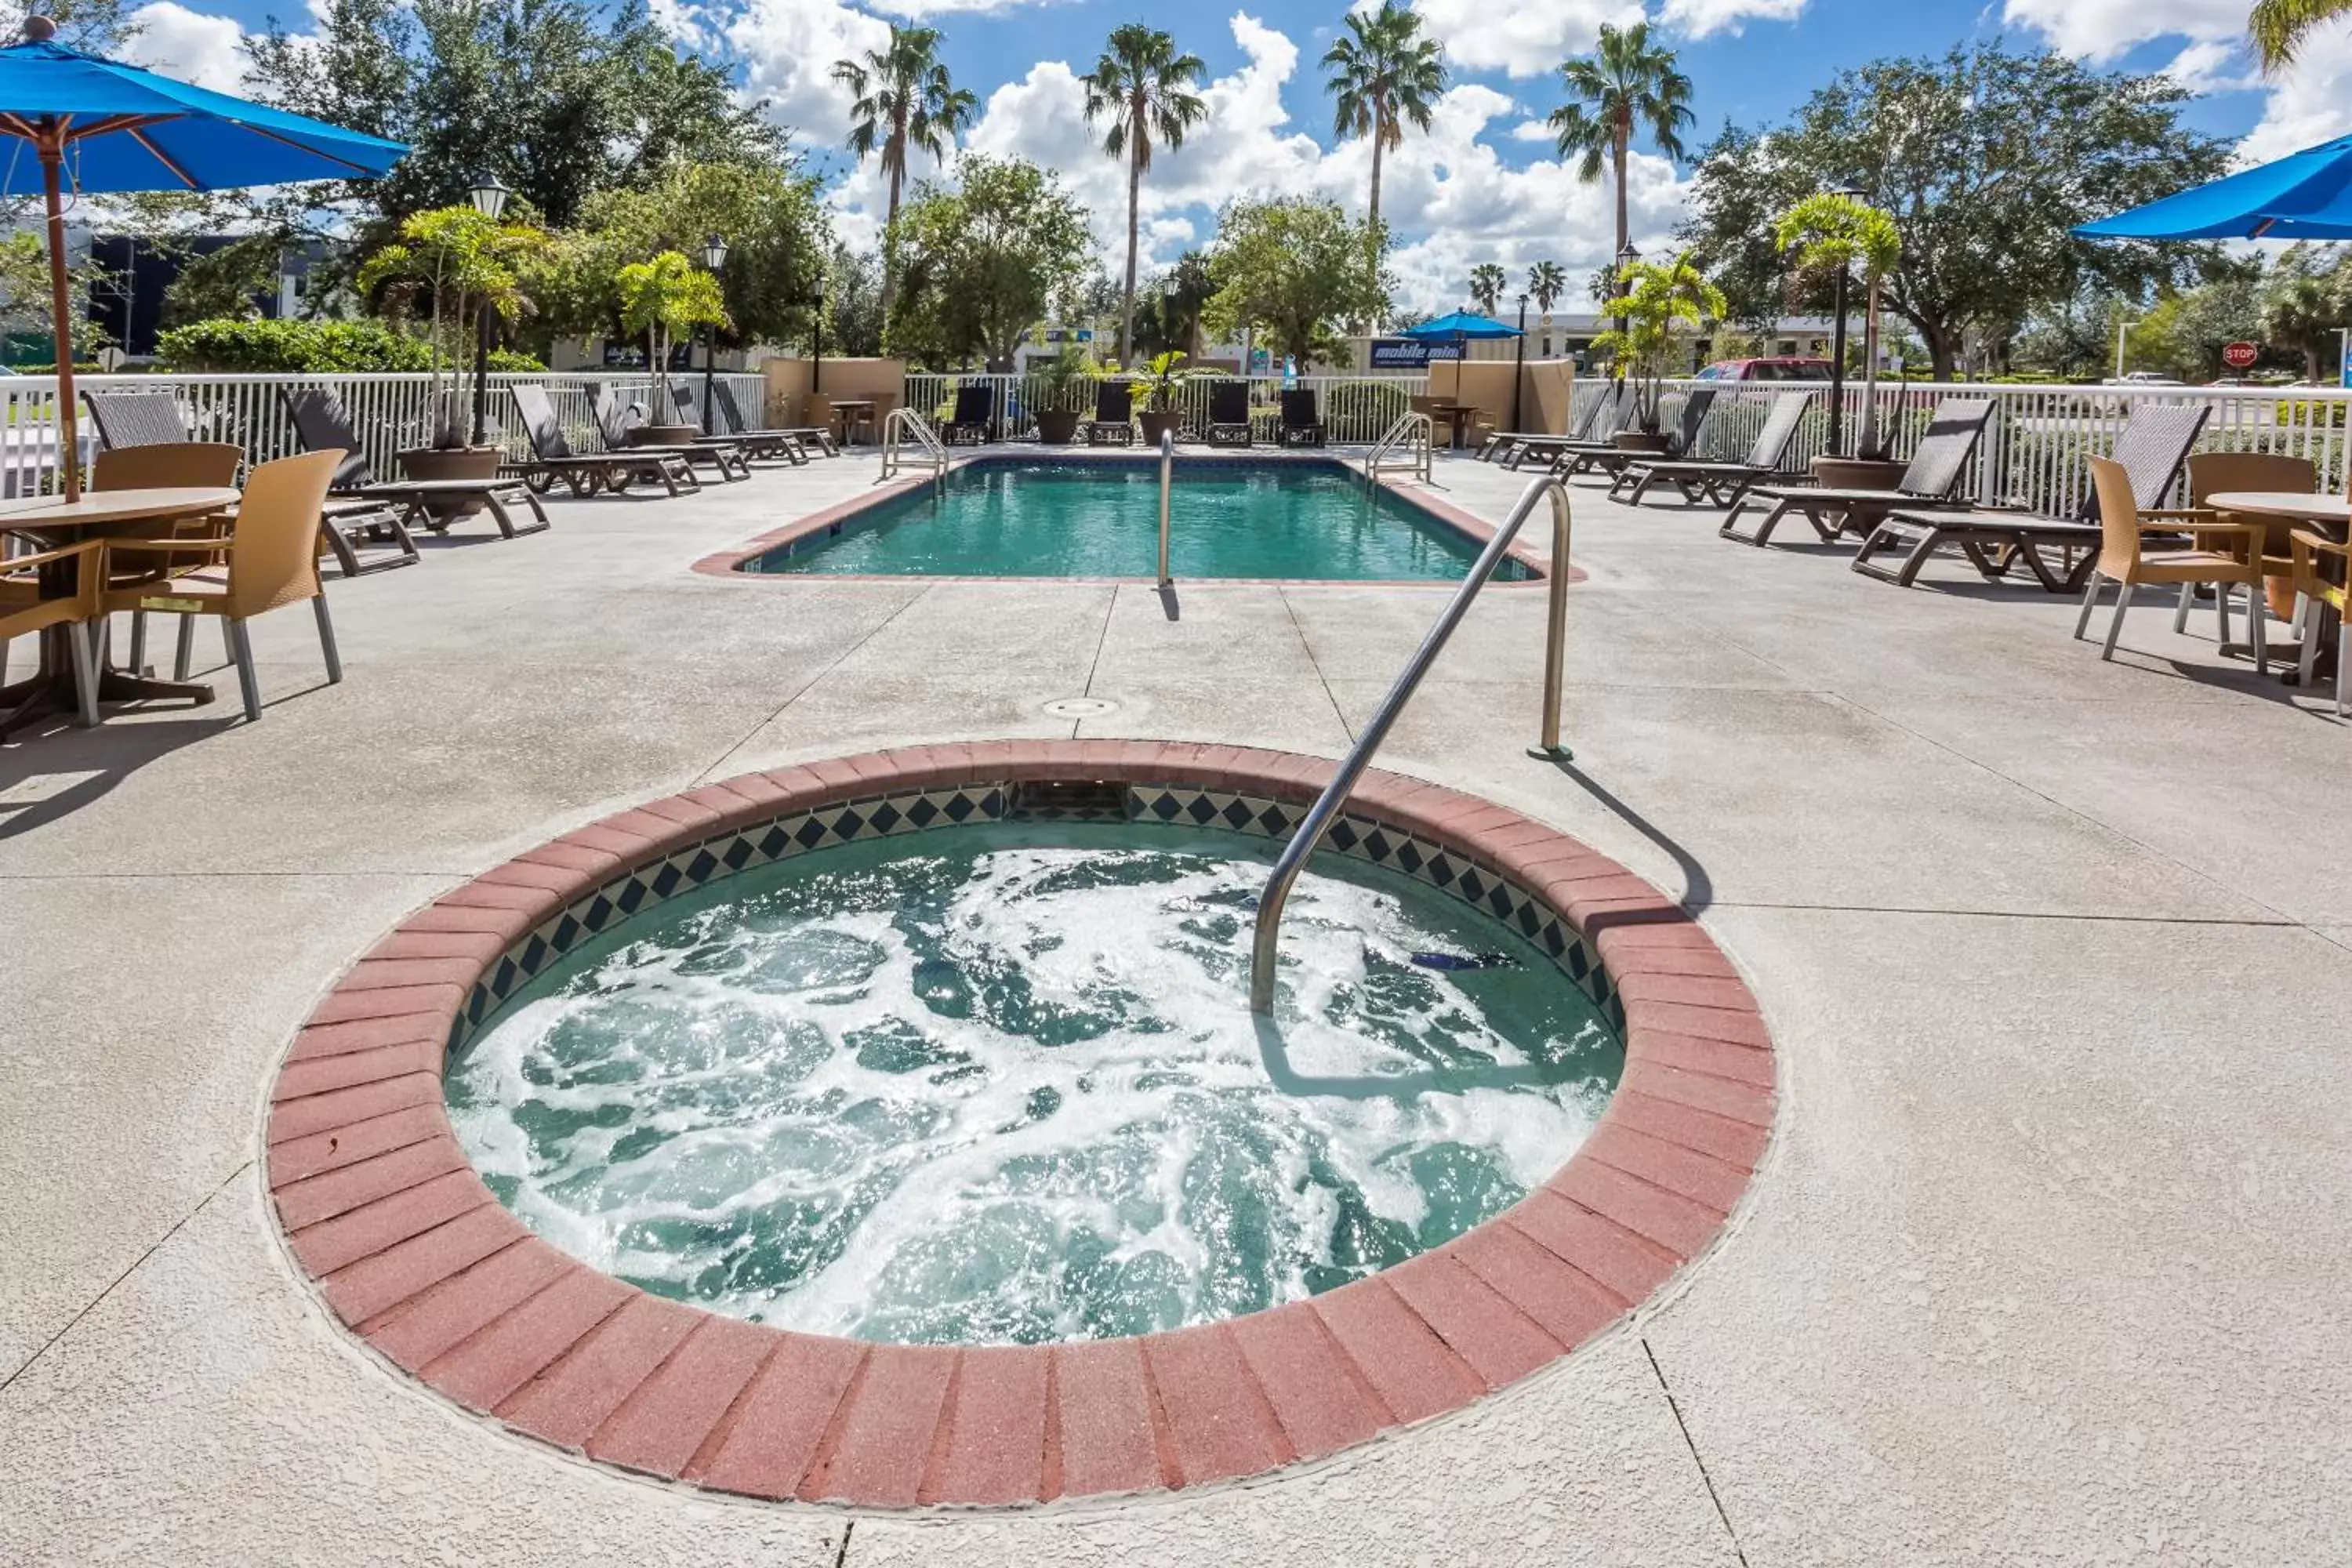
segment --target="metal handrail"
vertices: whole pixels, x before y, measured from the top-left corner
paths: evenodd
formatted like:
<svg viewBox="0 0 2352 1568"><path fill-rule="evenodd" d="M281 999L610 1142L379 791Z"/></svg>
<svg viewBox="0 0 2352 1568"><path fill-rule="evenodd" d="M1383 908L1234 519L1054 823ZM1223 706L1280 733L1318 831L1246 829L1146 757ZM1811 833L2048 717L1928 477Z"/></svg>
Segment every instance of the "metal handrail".
<svg viewBox="0 0 2352 1568"><path fill-rule="evenodd" d="M1570 525L1569 493L1559 479L1547 476L1532 481L1485 548L1279 857L1257 904L1250 973L1250 1007L1255 1014L1270 1015L1274 998L1279 925L1288 895L1305 864L1342 807L1372 756L1540 500L1550 500L1553 536L1550 548L1544 703L1540 742L1529 754L1558 760L1570 755L1559 742Z"/></svg>
<svg viewBox="0 0 2352 1568"><path fill-rule="evenodd" d="M1158 570L1159 587L1165 588L1172 586L1170 564L1170 532L1174 443L1172 430L1163 429L1160 441L1159 506Z"/></svg>
<svg viewBox="0 0 2352 1568"><path fill-rule="evenodd" d="M1425 483L1431 480L1434 423L1427 414L1410 409L1397 418L1372 448L1365 462L1365 476L1369 483L1375 483L1385 469L1392 468L1410 473ZM1386 454L1402 444L1409 455L1402 463L1386 462Z"/></svg>
<svg viewBox="0 0 2352 1568"><path fill-rule="evenodd" d="M943 479L950 460L943 444L922 416L910 408L902 406L890 410L884 422L882 437L881 479L888 479L913 461L900 455L899 437L909 435L921 452L920 465L929 468L936 479Z"/></svg>

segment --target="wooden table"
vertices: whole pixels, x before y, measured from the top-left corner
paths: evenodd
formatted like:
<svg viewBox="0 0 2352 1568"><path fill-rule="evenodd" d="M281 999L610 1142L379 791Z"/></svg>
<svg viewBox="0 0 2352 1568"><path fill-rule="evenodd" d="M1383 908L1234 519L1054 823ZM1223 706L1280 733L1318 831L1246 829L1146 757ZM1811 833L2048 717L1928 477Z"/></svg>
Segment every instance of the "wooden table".
<svg viewBox="0 0 2352 1568"><path fill-rule="evenodd" d="M835 416L841 425L843 444L852 444L852 433L859 422L871 422L877 412L877 405L874 399L833 399L831 405Z"/></svg>
<svg viewBox="0 0 2352 1568"><path fill-rule="evenodd" d="M47 549L90 538L142 538L155 526L225 511L237 504L240 492L229 487L181 487L87 492L73 504L58 500L0 509L0 528L26 534ZM39 666L34 677L0 688L0 736L33 717L76 711L69 626L57 626L41 633ZM163 680L101 665L99 697L102 701L170 698L211 702L214 689L206 683ZM74 593L81 561L67 561L40 569L47 595Z"/></svg>
<svg viewBox="0 0 2352 1568"><path fill-rule="evenodd" d="M1479 411L1478 406L1447 399L1431 398L1427 409L1433 419L1444 419L1449 427L1449 445L1453 450L1464 449L1468 427Z"/></svg>
<svg viewBox="0 0 2352 1568"><path fill-rule="evenodd" d="M2352 529L2352 498L2305 492L2219 492L2203 498L2203 505L2224 514L2284 520L2315 525L2341 542ZM2325 675L2332 679L2336 618L2334 610L2322 606L2321 616L2306 634L2317 638L2315 680ZM2281 677L2283 684L2298 684L2299 670L2291 667ZM2292 665L2300 649L2284 650ZM2258 604L2252 613L2265 613ZM2240 645L2231 645L2223 651L2230 652ZM2281 650L2273 650L2273 657L2279 657Z"/></svg>

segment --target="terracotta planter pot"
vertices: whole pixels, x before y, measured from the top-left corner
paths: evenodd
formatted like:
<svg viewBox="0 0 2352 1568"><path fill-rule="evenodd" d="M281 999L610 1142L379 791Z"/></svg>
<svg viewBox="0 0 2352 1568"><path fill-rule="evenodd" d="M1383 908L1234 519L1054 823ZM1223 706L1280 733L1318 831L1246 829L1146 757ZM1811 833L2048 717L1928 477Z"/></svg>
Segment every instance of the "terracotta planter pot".
<svg viewBox="0 0 2352 1568"><path fill-rule="evenodd" d="M648 424L634 428L630 433L631 444L640 446L682 446L690 444L701 435L698 427L689 424Z"/></svg>
<svg viewBox="0 0 2352 1568"><path fill-rule="evenodd" d="M1158 447L1162 432L1174 432L1180 434L1182 416L1181 411L1148 411L1137 414L1144 444L1148 447Z"/></svg>
<svg viewBox="0 0 2352 1568"><path fill-rule="evenodd" d="M1664 454L1669 448L1669 439L1664 434L1638 431L1621 431L1613 434L1612 438L1614 444L1619 449L1649 454Z"/></svg>
<svg viewBox="0 0 2352 1568"><path fill-rule="evenodd" d="M403 474L408 479L420 481L460 479L470 479L495 478L503 455L499 447L488 446L479 447L411 448L397 454ZM437 531L483 510L479 498L433 498L425 503L429 527Z"/></svg>
<svg viewBox="0 0 2352 1568"><path fill-rule="evenodd" d="M1815 481L1825 488L1893 489L1903 475L1906 465L1895 462L1837 457L1817 457L1811 462Z"/></svg>
<svg viewBox="0 0 2352 1568"><path fill-rule="evenodd" d="M1067 445L1074 441L1080 416L1076 411L1057 409L1038 412L1035 416L1039 442L1048 445Z"/></svg>

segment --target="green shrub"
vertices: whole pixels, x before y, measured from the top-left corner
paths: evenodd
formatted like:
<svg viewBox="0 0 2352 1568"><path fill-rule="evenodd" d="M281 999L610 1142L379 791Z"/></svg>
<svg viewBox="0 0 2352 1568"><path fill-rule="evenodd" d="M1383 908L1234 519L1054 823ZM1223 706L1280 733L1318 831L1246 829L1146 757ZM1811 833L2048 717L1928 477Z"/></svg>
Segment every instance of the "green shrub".
<svg viewBox="0 0 2352 1568"><path fill-rule="evenodd" d="M158 358L170 369L194 372L232 373L296 372L300 373L416 372L431 369L431 354L425 342L374 321L246 321L220 319L195 322L163 331L158 338ZM528 368L542 368L533 360Z"/></svg>
<svg viewBox="0 0 2352 1568"><path fill-rule="evenodd" d="M2281 426L2302 427L2325 426L2338 426L2347 424L2347 411L2352 405L2341 401L2322 402L2315 399L2283 400L2276 407L2275 421Z"/></svg>
<svg viewBox="0 0 2352 1568"><path fill-rule="evenodd" d="M494 374L544 374L549 367L536 356L511 350L494 347L488 355L488 369Z"/></svg>
<svg viewBox="0 0 2352 1568"><path fill-rule="evenodd" d="M1383 432L1412 405L1409 392L1392 381L1362 380L1337 383L1328 387L1321 412L1326 423L1373 427L1376 433Z"/></svg>

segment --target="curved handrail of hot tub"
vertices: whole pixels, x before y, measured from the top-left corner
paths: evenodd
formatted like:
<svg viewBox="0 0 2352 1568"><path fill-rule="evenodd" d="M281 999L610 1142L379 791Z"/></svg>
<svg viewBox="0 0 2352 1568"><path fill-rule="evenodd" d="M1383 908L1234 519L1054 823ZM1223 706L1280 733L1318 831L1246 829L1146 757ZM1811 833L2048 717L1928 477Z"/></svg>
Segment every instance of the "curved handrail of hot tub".
<svg viewBox="0 0 2352 1568"><path fill-rule="evenodd" d="M1570 521L1569 493L1561 479L1548 475L1531 482L1483 551L1281 854L1257 902L1250 975L1250 1007L1255 1014L1271 1015L1274 997L1279 924L1292 886L1409 700L1541 499L1550 499L1552 526L1542 740L1530 753L1558 760L1570 754L1559 742Z"/></svg>

